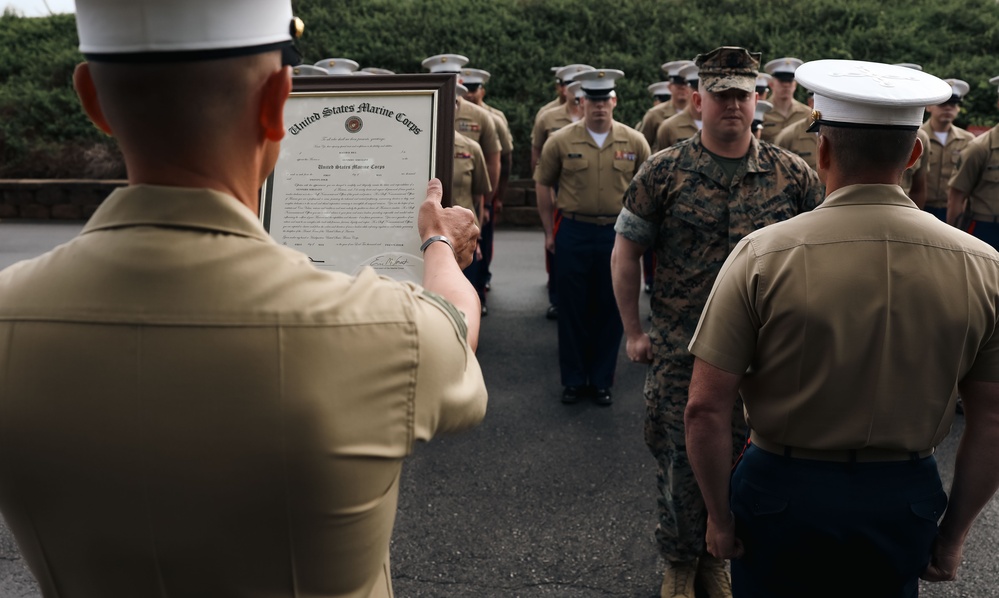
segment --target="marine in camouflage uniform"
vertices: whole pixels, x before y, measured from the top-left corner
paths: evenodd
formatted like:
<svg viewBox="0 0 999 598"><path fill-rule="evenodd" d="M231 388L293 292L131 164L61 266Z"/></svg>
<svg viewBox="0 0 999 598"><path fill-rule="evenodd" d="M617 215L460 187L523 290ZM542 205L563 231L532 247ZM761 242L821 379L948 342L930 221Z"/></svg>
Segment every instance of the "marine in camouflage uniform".
<svg viewBox="0 0 999 598"><path fill-rule="evenodd" d="M705 557L706 510L686 454L683 417L694 359L687 348L718 271L734 246L748 233L811 209L823 200L823 187L816 174L804 161L793 153L751 137L745 157L726 166L706 149L701 138L711 124L705 112L705 130L652 156L640 169L625 194L623 208L615 228L619 236L615 254L632 242L634 253L653 246L657 264L651 299L652 325L648 334L652 353L644 391L647 409L645 441L657 461L658 508L657 545L668 564L677 568ZM732 412L734 446L741 447L747 432L740 405ZM626 319L627 298L618 290L619 275L615 272L615 288L622 317ZM742 49L721 49L753 59L752 66L741 67L751 72L758 68L758 58ZM630 284L630 273L615 259L614 266ZM701 95L705 94L705 69L701 65ZM748 84L755 98L755 74ZM637 294L632 309L637 313ZM669 595L664 581L663 596Z"/></svg>
<svg viewBox="0 0 999 598"><path fill-rule="evenodd" d="M685 453L683 416L694 357L686 349L718 271L732 249L747 233L814 208L823 198L823 188L815 172L799 157L783 149L754 139L745 162L730 180L700 142L700 133L655 155L643 165L624 196L624 208L616 226L617 233L640 245L655 247L657 267L651 298L653 363L648 372L644 391L647 407L645 439L658 463L660 517L656 535L663 556L669 560L688 560L703 555L706 514ZM740 447L746 434L741 409L733 413L734 433Z"/></svg>

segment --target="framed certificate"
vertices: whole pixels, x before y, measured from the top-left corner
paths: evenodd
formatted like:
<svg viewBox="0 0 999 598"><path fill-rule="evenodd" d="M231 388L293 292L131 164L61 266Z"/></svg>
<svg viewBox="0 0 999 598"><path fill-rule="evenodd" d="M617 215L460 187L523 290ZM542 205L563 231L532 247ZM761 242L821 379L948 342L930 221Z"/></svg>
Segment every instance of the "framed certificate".
<svg viewBox="0 0 999 598"><path fill-rule="evenodd" d="M275 168L261 190L260 217L265 228L277 242L305 253L316 267L354 274L367 265L394 279L420 281L423 277L417 216L429 179L440 178L444 188L444 204L449 206L453 159L455 95L455 76L451 74L307 77L296 77L285 110L286 131Z"/></svg>

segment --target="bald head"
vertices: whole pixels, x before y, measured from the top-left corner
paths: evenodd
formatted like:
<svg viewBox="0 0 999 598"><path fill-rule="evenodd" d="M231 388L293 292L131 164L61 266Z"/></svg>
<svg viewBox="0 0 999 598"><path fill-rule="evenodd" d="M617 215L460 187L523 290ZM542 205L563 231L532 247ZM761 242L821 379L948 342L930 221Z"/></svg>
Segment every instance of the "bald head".
<svg viewBox="0 0 999 598"><path fill-rule="evenodd" d="M243 137L249 133L257 119L261 91L267 78L281 69L280 55L277 51L249 56L216 60L161 64L89 63L101 108L112 130L126 152L184 152L194 148L213 146L234 136Z"/></svg>
<svg viewBox="0 0 999 598"><path fill-rule="evenodd" d="M160 64L131 64L98 62L81 64L74 75L74 82L84 109L97 126L117 138L125 158L130 183L211 188L227 192L255 210L257 203L257 191L276 163L280 141L285 135L284 106L291 89L290 68L281 66L280 53L276 51L235 58Z"/></svg>
<svg viewBox="0 0 999 598"><path fill-rule="evenodd" d="M865 129L823 126L820 134L830 140L829 149L831 158L841 171L859 174L872 174L897 171L900 175L906 168L916 140L916 131L889 129Z"/></svg>

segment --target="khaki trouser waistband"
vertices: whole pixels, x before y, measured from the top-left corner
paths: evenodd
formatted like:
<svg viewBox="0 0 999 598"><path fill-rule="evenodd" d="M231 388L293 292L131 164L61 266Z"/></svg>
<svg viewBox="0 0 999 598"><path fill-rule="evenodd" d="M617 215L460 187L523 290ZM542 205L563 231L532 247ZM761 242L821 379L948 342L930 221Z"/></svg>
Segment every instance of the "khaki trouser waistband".
<svg viewBox="0 0 999 598"><path fill-rule="evenodd" d="M822 450L792 447L767 440L758 435L755 431L751 431L750 438L750 443L768 452L792 458L837 462L888 462L914 460L924 458L933 454L934 448L919 451L907 451L869 447L858 449L830 450Z"/></svg>

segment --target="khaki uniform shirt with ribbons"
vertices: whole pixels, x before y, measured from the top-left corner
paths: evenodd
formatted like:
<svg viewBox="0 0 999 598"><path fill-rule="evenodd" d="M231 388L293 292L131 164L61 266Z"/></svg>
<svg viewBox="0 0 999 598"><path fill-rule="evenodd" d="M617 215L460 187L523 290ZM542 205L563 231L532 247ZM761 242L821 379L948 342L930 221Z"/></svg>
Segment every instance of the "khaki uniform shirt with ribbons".
<svg viewBox="0 0 999 598"><path fill-rule="evenodd" d="M818 134L806 132L810 123L810 119L803 119L792 124L780 132L773 143L794 153L803 159L813 170L817 170L818 142Z"/></svg>
<svg viewBox="0 0 999 598"><path fill-rule="evenodd" d="M950 186L970 196L972 211L976 219L990 221L999 216L999 125L986 133L970 141L961 154L960 161L954 174L949 182Z"/></svg>
<svg viewBox="0 0 999 598"><path fill-rule="evenodd" d="M683 111L677 109L672 100L660 103L647 110L637 129L645 137L651 148L656 144L656 138L659 127L665 120Z"/></svg>
<svg viewBox="0 0 999 598"><path fill-rule="evenodd" d="M958 127L951 125L945 144L941 144L927 121L922 125L921 129L927 136L929 143L924 149L927 169L927 207L946 208L949 187L948 182L953 174L960 159L961 152L974 137L972 133Z"/></svg>
<svg viewBox="0 0 999 598"><path fill-rule="evenodd" d="M903 190L907 195L910 193L915 174L921 169L925 168L927 163L927 154L926 150L930 145L930 139L928 134L922 129L917 129L917 137L922 144L924 151L912 166L905 170L901 176L899 184Z"/></svg>
<svg viewBox="0 0 999 598"><path fill-rule="evenodd" d="M920 210L896 185L853 185L834 191L816 210L753 233L740 242L725 263L715 283L690 346L691 353L723 370L745 375L740 390L753 430L770 442L813 450L857 450L865 448L919 452L935 447L949 434L960 380L999 381L999 254L990 246Z"/></svg>
<svg viewBox="0 0 999 598"><path fill-rule="evenodd" d="M656 136L655 144L652 148L653 152L665 149L679 142L690 138L700 130L697 126L696 122L689 108L673 116L668 118L660 124Z"/></svg>
<svg viewBox="0 0 999 598"><path fill-rule="evenodd" d="M535 181L546 186L559 185L557 207L564 212L592 217L614 217L620 212L624 193L636 172L650 155L649 147L639 132L615 120L602 147L598 147L585 126L585 121L580 121L551 135L544 147L535 174Z"/></svg>
<svg viewBox="0 0 999 598"><path fill-rule="evenodd" d="M508 121L503 112L493 107L483 103L481 106L493 115L496 120L497 133L500 141L502 154L510 154L513 150L513 142L512 133L509 127Z"/></svg>
<svg viewBox="0 0 999 598"><path fill-rule="evenodd" d="M452 184L452 195L454 204L472 210L476 215L476 223L479 224L482 215L478 213L479 203L473 200L476 196L489 194L492 189L488 176L486 162L478 144L456 131L454 146L454 160Z"/></svg>
<svg viewBox="0 0 999 598"><path fill-rule="evenodd" d="M539 116L535 123L531 137L533 147L539 150L543 148L546 141L553 133L578 121L574 121L570 115L566 106L562 105L548 110Z"/></svg>
<svg viewBox="0 0 999 598"><path fill-rule="evenodd" d="M458 106L455 117L455 130L477 142L485 155L501 153L502 146L497 128L495 117L487 110L463 99L458 102Z"/></svg>
<svg viewBox="0 0 999 598"><path fill-rule="evenodd" d="M812 110L809 106L796 100L792 100L791 109L786 117L775 110L765 113L762 125L763 129L761 135L761 139L772 144L778 134L793 123L799 120L810 118Z"/></svg>
<svg viewBox="0 0 999 598"><path fill-rule="evenodd" d="M448 303L416 287L379 277L367 268L356 277L319 270L303 254L276 244L249 209L227 195L206 189L136 186L112 192L77 238L47 254L0 271L0 508L45 596L154 598L167 595L391 597L389 554L402 462L419 440L475 425L485 416L486 392L477 360L467 344L464 318Z"/></svg>

